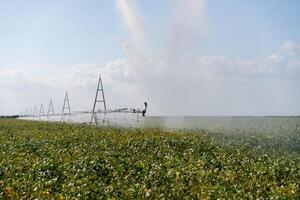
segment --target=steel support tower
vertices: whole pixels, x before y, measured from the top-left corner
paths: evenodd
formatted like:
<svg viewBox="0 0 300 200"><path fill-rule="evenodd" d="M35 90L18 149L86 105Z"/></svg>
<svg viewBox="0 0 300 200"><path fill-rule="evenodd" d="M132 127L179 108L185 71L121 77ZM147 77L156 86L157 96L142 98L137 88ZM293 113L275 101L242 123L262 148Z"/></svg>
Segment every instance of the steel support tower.
<svg viewBox="0 0 300 200"><path fill-rule="evenodd" d="M105 99L104 91L103 86L101 75L99 77L98 85L97 87L95 99L93 107L91 121L90 123L93 124L91 123L95 122L97 126L98 124L97 114L96 107L98 103L99 103L103 104L104 114L106 117L107 109ZM102 94L100 95L99 95L99 91ZM100 96L100 99L99 97Z"/></svg>
<svg viewBox="0 0 300 200"><path fill-rule="evenodd" d="M36 117L38 115L37 108L35 105L33 113L33 117Z"/></svg>
<svg viewBox="0 0 300 200"><path fill-rule="evenodd" d="M50 99L48 110L47 115L48 119L52 114L52 117L55 113L54 112L54 108L52 99Z"/></svg>
<svg viewBox="0 0 300 200"><path fill-rule="evenodd" d="M41 118L41 116L44 116L44 109L43 104L42 102L40 107L39 114L39 118Z"/></svg>
<svg viewBox="0 0 300 200"><path fill-rule="evenodd" d="M64 116L66 115L70 116L71 114L71 110L69 101L68 92L66 92L64 100L63 109L62 107L61 121L64 121Z"/></svg>

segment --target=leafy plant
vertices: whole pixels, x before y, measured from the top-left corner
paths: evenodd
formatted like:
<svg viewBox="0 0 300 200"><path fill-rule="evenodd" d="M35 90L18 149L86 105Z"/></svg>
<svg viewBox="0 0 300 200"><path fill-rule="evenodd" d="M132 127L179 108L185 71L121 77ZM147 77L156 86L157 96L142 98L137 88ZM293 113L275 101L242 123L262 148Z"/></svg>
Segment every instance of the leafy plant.
<svg viewBox="0 0 300 200"><path fill-rule="evenodd" d="M299 129L299 122L289 126L290 130L284 134L276 129L265 130L260 133L252 133L252 129L248 130L244 128L220 131L193 130L189 131L176 131L157 129L133 129L99 128L94 126L14 120L2 119L0 123L0 199L72 199L100 199L104 198L119 199L137 199L141 198L156 199L214 199L218 198L233 199L281 198L300 199Z"/></svg>

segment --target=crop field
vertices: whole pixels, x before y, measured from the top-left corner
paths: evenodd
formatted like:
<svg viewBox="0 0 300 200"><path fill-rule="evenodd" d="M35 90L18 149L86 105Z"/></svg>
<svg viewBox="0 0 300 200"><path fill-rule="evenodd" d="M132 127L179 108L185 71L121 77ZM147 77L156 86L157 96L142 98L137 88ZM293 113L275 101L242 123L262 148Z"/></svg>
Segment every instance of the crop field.
<svg viewBox="0 0 300 200"><path fill-rule="evenodd" d="M290 122L279 126L259 129L252 129L246 127L209 130L204 129L192 130L167 130L151 128L128 129L116 128L105 128L83 125L26 121L9 119L0 121L0 199L126 199L218 199L300 199L300 119L294 119Z"/></svg>

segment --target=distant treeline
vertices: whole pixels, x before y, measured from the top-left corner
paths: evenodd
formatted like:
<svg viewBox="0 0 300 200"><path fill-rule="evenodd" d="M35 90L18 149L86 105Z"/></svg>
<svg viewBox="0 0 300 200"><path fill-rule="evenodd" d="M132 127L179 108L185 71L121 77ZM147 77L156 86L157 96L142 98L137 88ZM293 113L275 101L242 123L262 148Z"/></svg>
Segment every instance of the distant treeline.
<svg viewBox="0 0 300 200"><path fill-rule="evenodd" d="M2 118L18 118L20 116L18 115L11 115L9 116L0 116L0 120Z"/></svg>

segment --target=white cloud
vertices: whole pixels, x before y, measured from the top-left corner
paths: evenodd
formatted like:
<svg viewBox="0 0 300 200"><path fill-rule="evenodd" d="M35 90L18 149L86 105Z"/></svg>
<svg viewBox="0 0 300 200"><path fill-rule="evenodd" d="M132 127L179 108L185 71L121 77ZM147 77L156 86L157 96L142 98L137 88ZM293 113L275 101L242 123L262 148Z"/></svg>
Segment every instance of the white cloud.
<svg viewBox="0 0 300 200"><path fill-rule="evenodd" d="M199 57L191 56L178 57L172 62L167 62L158 70L159 74L151 75L153 74L141 71L145 96L153 105L155 113L171 114L218 115L250 115L295 114L300 113L300 104L295 100L300 98L300 92L296 89L295 84L300 87L299 58L278 54L274 54L269 56L249 59L235 59L222 56ZM148 66L143 69L151 71ZM169 63L175 63L171 66Z"/></svg>
<svg viewBox="0 0 300 200"><path fill-rule="evenodd" d="M225 57L205 57L199 58L197 65L201 66L204 70L204 71L217 74L221 76L240 77L252 77L256 78L260 77L265 78L277 78L285 75L285 71L286 61L283 56L282 56L276 54L266 57L249 59L245 60L239 59L233 59Z"/></svg>
<svg viewBox="0 0 300 200"><path fill-rule="evenodd" d="M300 44L299 44L294 41L287 41L283 44L282 49L289 53L293 55L297 55L300 56Z"/></svg>
<svg viewBox="0 0 300 200"><path fill-rule="evenodd" d="M54 101L58 113L64 98L65 91L68 91L70 96L71 106L73 110L90 110L92 106L96 90L99 74L101 73L109 106L114 107L120 107L133 106L137 103L142 104L144 101L138 102L136 101L140 99L137 97L138 88L130 70L131 70L126 60L117 60L106 63L108 64L103 67L95 64L91 64L76 66L71 69L60 70L58 74L45 72L38 75L21 70L0 70L0 109L1 113L17 113L26 108L33 107L40 104L42 102L46 105L52 97ZM9 103L12 106L4 106Z"/></svg>
<svg viewBox="0 0 300 200"><path fill-rule="evenodd" d="M193 56L187 56L177 59L180 65L173 67L162 61L151 61L138 72L142 82L137 82L131 67L127 60L117 60L109 62L103 67L93 64L72 67L71 73L50 74L48 73L36 75L20 70L0 70L0 110L14 113L28 106L38 105L43 101L45 106L51 97L55 100L57 111L62 102L65 89L69 91L72 109L77 110L87 110L91 108L95 92L98 76L101 72L103 79L107 101L110 108L121 107L131 107L142 104L144 100L149 101L151 114L159 114L172 115L176 114L197 115L237 115L300 114L300 103L296 100L300 98L300 58L293 56L287 56L279 54L274 54L270 56L250 59L234 59L223 56L197 57Z"/></svg>

